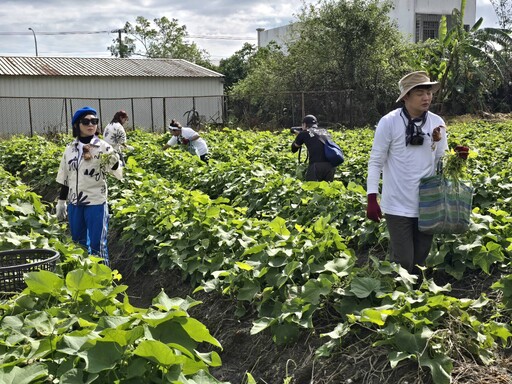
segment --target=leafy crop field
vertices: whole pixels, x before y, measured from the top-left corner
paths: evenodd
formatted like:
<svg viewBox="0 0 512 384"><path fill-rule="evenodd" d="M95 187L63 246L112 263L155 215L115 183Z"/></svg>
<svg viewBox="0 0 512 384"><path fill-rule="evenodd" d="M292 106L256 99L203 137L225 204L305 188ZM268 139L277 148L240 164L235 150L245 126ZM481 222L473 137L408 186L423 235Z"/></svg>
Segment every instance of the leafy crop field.
<svg viewBox="0 0 512 384"><path fill-rule="evenodd" d="M436 236L423 276L411 275L387 259L388 239L385 224L365 220L365 177L373 130L366 128L336 131L333 136L346 153L346 162L338 168L334 183L299 182L294 176L297 162L290 149L292 138L288 131L260 132L226 129L202 133L213 152L210 167L181 149L161 151L167 137L137 131L129 132L130 145L135 148L128 156L124 182L110 181L112 270L89 259L68 238L65 224L57 222L51 212L57 192L55 178L63 147L68 138L17 137L0 143L0 163L2 175L0 249L46 247L58 249L64 257L57 273L30 273L27 291L1 304L0 382L71 382L296 383L511 383L512 231L512 121L474 121L449 124L449 145L466 144L472 149L465 174L475 186L471 229L465 234ZM145 309L130 304L136 298Z"/></svg>

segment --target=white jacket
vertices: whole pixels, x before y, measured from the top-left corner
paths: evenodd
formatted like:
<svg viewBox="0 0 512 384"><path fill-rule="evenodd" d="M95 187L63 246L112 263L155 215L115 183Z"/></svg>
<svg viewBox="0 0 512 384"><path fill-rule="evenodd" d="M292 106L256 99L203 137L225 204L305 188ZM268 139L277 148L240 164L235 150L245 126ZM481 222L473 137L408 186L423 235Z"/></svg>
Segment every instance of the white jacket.
<svg viewBox="0 0 512 384"><path fill-rule="evenodd" d="M118 179L122 180L122 168L120 163L116 170L112 170L112 167L119 162L119 156L113 149L111 145L95 136L92 140L90 144L83 144L77 139L67 145L62 158L56 180L59 184L65 185L69 187L68 202L75 205L98 205L107 202L107 192L106 175L110 173ZM84 146L91 156L89 160L84 159Z"/></svg>

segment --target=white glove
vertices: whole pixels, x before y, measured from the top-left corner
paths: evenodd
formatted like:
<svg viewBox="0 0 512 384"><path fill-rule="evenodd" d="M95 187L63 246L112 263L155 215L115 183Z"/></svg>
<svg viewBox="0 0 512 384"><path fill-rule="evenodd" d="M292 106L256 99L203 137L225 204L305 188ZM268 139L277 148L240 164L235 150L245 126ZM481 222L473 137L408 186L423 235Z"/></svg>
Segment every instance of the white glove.
<svg viewBox="0 0 512 384"><path fill-rule="evenodd" d="M56 213L57 219L62 221L66 219L67 215L67 207L66 200L61 200L59 199L56 206Z"/></svg>
<svg viewBox="0 0 512 384"><path fill-rule="evenodd" d="M129 145L127 145L125 146L126 150L131 151L135 150L134 149L134 147Z"/></svg>

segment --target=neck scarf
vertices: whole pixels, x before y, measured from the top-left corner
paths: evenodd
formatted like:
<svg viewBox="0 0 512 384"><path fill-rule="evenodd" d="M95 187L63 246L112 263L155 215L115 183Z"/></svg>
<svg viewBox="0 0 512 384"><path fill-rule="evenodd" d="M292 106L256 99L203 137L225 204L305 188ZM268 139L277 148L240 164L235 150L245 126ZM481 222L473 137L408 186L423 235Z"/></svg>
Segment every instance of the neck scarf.
<svg viewBox="0 0 512 384"><path fill-rule="evenodd" d="M409 113L404 106L402 109L402 118L404 119L404 123L406 127L406 147L410 143L413 136L418 135L423 135L422 128L425 125L427 117L427 111L424 112L420 117L416 118L411 118ZM405 120L406 117L407 123ZM419 126L416 124L420 124Z"/></svg>

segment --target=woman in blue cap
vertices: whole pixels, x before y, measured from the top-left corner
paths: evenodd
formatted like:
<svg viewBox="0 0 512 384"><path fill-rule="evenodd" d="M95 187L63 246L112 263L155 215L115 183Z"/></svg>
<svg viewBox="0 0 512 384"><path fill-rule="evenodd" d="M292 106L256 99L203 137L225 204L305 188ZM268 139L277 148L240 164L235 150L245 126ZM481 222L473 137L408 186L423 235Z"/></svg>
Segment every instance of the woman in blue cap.
<svg viewBox="0 0 512 384"><path fill-rule="evenodd" d="M56 180L62 186L56 208L57 218L63 220L68 217L72 240L88 248L89 254L98 255L104 259L105 264L109 264L107 245L107 233L109 216L107 202L107 188L106 177L108 173L122 180L122 168L119 161L119 156L114 150L112 146L97 136L99 120L95 109L87 106L76 111L72 118L72 132L75 140L67 145L62 158Z"/></svg>

